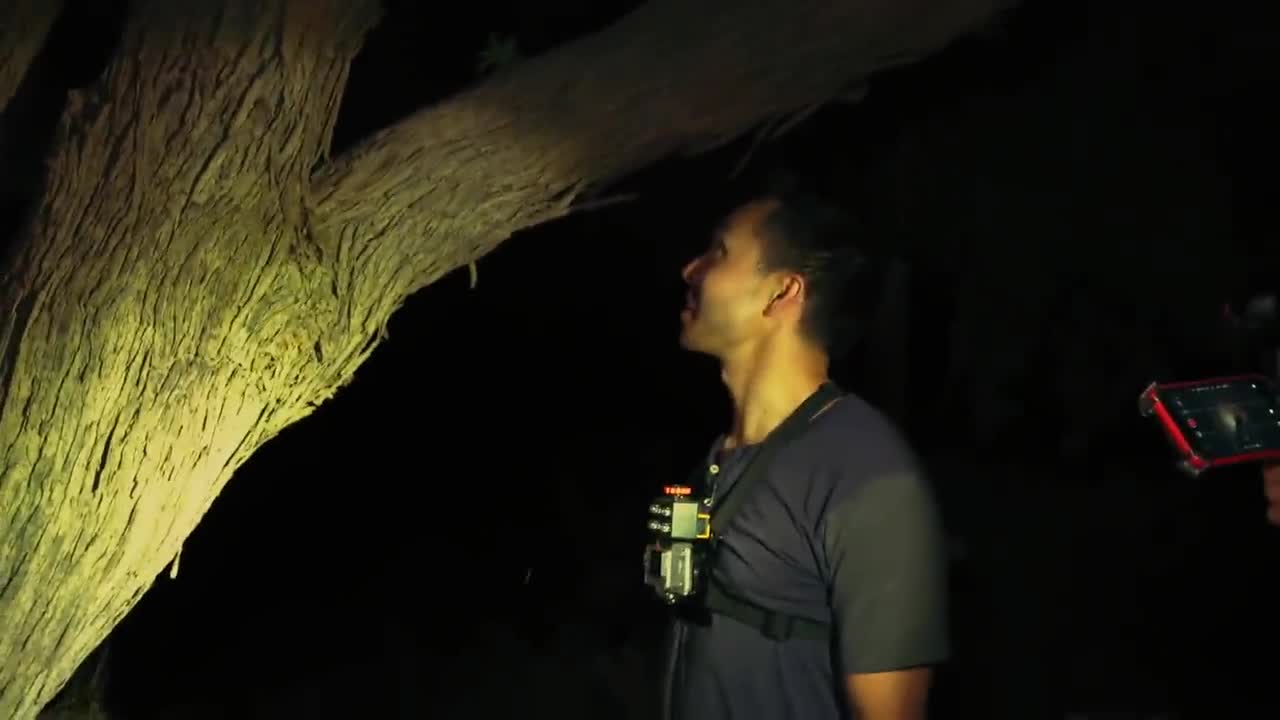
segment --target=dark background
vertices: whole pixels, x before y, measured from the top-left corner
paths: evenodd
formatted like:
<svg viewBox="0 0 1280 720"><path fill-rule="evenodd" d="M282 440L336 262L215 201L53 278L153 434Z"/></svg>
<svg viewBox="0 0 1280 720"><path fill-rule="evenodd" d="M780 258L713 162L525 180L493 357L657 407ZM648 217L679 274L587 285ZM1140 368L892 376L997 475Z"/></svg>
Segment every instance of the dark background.
<svg viewBox="0 0 1280 720"><path fill-rule="evenodd" d="M899 273L871 339L835 375L901 421L932 468L954 544L956 659L940 674L935 717L1060 718L1069 712L1140 711L1176 717L1276 717L1273 683L1280 532L1266 526L1257 468L1219 472L1194 481L1173 472L1164 442L1136 412L1136 395L1150 381L1265 367L1266 339L1225 323L1222 306L1278 284L1271 193L1274 121L1262 77L1271 57L1260 7L1042 1L1026 5L1002 24L915 66L876 77L864 102L830 107L753 155L744 178L728 178L752 141L647 168L611 189L638 199L521 232L480 263L476 290L462 270L412 297L390 324L390 337L338 397L267 445L239 472L185 546L177 579L162 578L106 643L106 702L116 718L457 717L654 717L651 661L662 616L639 582L644 509L657 485L685 475L727 418L715 365L678 351L679 266L701 249L719 214L751 183L780 169L798 174L863 214L876 233L863 241L897 258ZM518 7L482 0L447 7L397 0L353 68L338 132L340 146L477 81L477 59L491 32L513 37L533 55L612 21L636 3L554 0ZM20 221L66 89L95 81L123 18L116 4L76 2L3 122L11 163L3 182L6 230Z"/></svg>

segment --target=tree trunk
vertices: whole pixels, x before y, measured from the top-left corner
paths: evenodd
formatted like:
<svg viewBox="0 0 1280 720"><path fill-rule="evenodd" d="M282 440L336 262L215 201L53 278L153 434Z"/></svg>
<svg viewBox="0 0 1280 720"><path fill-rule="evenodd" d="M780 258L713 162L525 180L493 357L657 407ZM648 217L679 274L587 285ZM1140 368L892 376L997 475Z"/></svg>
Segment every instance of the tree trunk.
<svg viewBox="0 0 1280 720"><path fill-rule="evenodd" d="M583 189L625 174L670 152L703 146L833 97L849 82L938 48L1000 8L1003 0L772 2L654 0L611 28L499 75L489 82L378 134L345 156L328 162L328 143L350 60L378 15L373 0L150 0L136 2L117 57L93 91L71 95L58 132L43 196L0 283L0 635L0 718L31 718L180 552L182 544L228 479L255 449L333 394L371 352L391 314L409 293L480 257L519 228L567 213Z"/></svg>
<svg viewBox="0 0 1280 720"><path fill-rule="evenodd" d="M339 311L330 277L306 232L308 176L325 151L349 64L364 30L376 20L375 3L341 0L258 3L254 0L202 3L138 2L117 57L96 89L70 96L49 165L45 192L0 290L0 379L0 654L0 718L27 718L50 699L80 662L130 609L169 562L232 473L264 441L309 412L337 376L348 376L366 338L319 348Z"/></svg>
<svg viewBox="0 0 1280 720"><path fill-rule="evenodd" d="M63 4L61 0L0 0L0 113L3 113L9 102L17 91L28 69L42 47L49 32L60 13Z"/></svg>

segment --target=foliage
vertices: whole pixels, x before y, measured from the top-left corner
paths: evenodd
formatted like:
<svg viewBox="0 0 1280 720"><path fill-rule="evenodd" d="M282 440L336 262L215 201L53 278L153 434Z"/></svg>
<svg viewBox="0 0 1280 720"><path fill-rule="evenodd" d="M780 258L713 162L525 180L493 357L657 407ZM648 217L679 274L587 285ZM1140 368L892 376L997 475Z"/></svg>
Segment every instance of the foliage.
<svg viewBox="0 0 1280 720"><path fill-rule="evenodd" d="M489 75L503 70L519 62L523 57L516 37L512 35L494 33L490 33L487 39L485 47L479 52L476 67L477 75Z"/></svg>

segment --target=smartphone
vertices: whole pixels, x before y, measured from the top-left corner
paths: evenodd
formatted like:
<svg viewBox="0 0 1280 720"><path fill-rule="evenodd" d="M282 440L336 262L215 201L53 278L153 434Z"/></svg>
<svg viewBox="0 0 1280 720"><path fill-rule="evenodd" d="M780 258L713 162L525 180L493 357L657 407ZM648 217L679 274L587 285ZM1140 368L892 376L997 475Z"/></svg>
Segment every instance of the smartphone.
<svg viewBox="0 0 1280 720"><path fill-rule="evenodd" d="M1143 415L1156 418L1177 452L1183 469L1195 474L1217 467L1243 463L1280 460L1280 399L1277 395L1275 382L1265 375L1245 375L1183 382L1153 383L1140 395L1139 406Z"/></svg>

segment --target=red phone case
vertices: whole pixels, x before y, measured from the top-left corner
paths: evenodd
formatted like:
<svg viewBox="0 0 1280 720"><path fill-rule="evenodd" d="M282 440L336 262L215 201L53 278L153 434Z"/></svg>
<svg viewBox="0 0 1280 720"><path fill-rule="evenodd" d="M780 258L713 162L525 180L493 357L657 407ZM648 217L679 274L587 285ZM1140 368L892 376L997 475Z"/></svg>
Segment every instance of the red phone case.
<svg viewBox="0 0 1280 720"><path fill-rule="evenodd" d="M1153 383L1144 390L1139 399L1139 408L1142 415L1156 418L1160 423L1162 429L1172 442L1180 456L1180 463L1184 469L1194 474L1218 467L1259 461L1280 460L1280 448L1252 450L1216 457L1206 457L1196 450L1191 439L1173 416L1164 398L1166 391L1247 382L1261 383L1270 386L1272 381L1264 375L1239 375L1183 382Z"/></svg>

